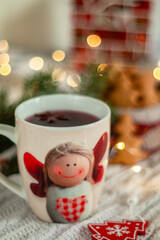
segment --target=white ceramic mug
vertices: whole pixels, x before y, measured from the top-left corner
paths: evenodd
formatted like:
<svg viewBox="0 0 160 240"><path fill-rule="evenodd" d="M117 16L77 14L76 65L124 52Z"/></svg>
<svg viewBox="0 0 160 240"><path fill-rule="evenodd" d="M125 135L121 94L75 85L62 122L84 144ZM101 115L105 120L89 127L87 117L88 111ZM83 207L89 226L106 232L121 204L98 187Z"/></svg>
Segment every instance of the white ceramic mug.
<svg viewBox="0 0 160 240"><path fill-rule="evenodd" d="M0 124L0 134L6 136L17 145L18 160L20 173L22 181L22 186L15 184L0 172L0 182L18 195L27 200L34 213L42 220L51 222L62 222L66 223L80 221L89 217L94 209L101 192L105 174L105 170L108 162L109 138L110 134L110 109L105 103L90 97L66 94L56 94L37 97L26 101L20 104L16 109L15 113L16 127ZM48 110L66 110L79 111L95 115L100 119L93 123L85 125L73 127L50 127L38 125L28 122L25 119L33 114L47 111Z"/></svg>

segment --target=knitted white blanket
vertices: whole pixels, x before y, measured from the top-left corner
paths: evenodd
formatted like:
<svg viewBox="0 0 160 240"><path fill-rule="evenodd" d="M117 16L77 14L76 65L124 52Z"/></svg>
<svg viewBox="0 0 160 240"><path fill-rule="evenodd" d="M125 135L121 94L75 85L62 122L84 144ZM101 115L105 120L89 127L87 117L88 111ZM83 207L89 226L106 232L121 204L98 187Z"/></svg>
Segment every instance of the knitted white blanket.
<svg viewBox="0 0 160 240"><path fill-rule="evenodd" d="M145 236L138 236L137 240L160 240L160 151L148 159L140 163L142 169L140 173L136 173L129 167L117 165L109 165L104 185L103 192L101 196L97 207L92 217L80 223L72 224L63 224L47 223L43 222L36 217L28 205L27 202L17 196L1 185L0 186L0 240L62 240L87 240L91 239L91 235L87 227L87 223L101 223L105 220L110 220L119 221L124 218L131 219L138 219L138 215L145 219L149 220L149 225ZM128 200L134 200L137 199L137 205L135 205L133 209L127 204ZM11 177L17 182L20 180L19 175L15 175Z"/></svg>

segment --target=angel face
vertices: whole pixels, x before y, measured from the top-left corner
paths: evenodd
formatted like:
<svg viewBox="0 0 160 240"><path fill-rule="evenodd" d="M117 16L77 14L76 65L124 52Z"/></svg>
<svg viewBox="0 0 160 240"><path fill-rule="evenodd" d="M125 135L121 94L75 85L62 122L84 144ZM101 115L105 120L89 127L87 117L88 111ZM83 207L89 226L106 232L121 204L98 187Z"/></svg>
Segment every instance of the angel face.
<svg viewBox="0 0 160 240"><path fill-rule="evenodd" d="M71 154L64 156L60 157L52 162L48 168L48 176L51 181L55 184L64 187L71 187L81 183L86 177L89 171L90 164L88 159L85 157L78 154Z"/></svg>

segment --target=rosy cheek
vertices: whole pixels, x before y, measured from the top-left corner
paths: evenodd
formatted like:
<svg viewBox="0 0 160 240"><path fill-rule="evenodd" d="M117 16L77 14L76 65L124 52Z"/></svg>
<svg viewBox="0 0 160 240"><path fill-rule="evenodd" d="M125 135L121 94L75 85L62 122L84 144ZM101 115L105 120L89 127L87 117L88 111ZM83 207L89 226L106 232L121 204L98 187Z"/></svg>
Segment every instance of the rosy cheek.
<svg viewBox="0 0 160 240"><path fill-rule="evenodd" d="M80 174L86 170L83 168L79 168L78 171L79 175Z"/></svg>
<svg viewBox="0 0 160 240"><path fill-rule="evenodd" d="M55 166L53 170L55 174L63 173L62 172L62 170L60 166Z"/></svg>

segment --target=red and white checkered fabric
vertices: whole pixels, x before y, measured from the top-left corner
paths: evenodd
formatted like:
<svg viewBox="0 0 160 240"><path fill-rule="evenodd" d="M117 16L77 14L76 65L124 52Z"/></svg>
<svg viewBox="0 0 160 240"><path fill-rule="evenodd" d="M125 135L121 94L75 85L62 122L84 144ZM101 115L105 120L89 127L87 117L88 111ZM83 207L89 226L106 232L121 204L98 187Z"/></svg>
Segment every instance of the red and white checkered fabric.
<svg viewBox="0 0 160 240"><path fill-rule="evenodd" d="M82 196L73 199L65 198L60 198L56 200L56 210L58 210L60 214L64 216L65 217L67 221L72 222L78 221L80 217L84 211L85 210L85 206L88 202L86 195L82 195Z"/></svg>
<svg viewBox="0 0 160 240"><path fill-rule="evenodd" d="M119 0L115 1L111 0L95 0L91 1L83 0L74 0L73 23L73 32L75 40L72 49L72 61L76 63L78 67L85 64L89 62L97 63L105 61L113 62L118 59L123 60L128 64L128 60L135 62L137 60L143 59L151 54L150 50L147 46L149 37L150 15L153 4L151 0L142 0L144 1L136 0L127 1L125 0ZM91 47L87 44L87 36L92 34L96 34L100 37L102 41L100 45L96 49Z"/></svg>

